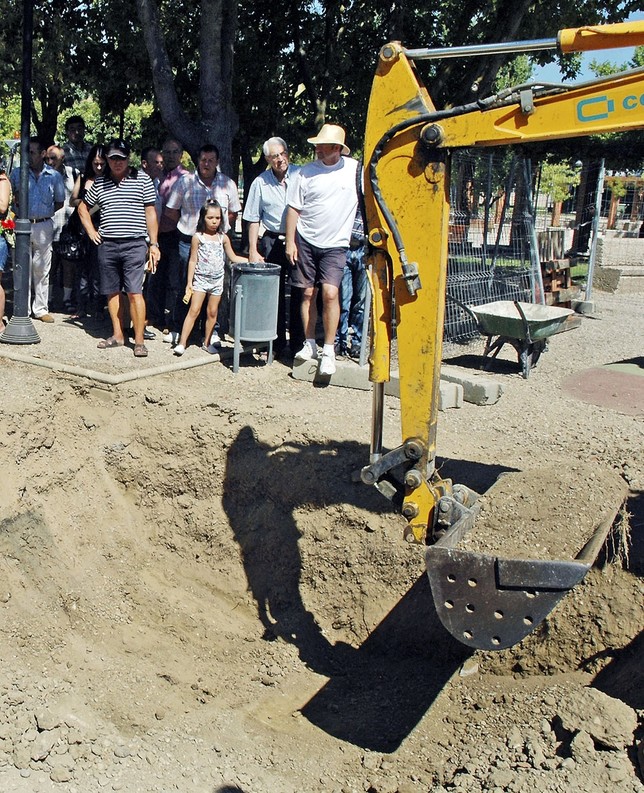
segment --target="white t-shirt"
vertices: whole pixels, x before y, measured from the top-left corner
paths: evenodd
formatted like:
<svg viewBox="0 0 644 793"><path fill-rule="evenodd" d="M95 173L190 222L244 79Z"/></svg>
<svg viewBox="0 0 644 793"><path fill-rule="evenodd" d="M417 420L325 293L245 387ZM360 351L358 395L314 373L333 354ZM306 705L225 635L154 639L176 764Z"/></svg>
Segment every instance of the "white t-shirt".
<svg viewBox="0 0 644 793"><path fill-rule="evenodd" d="M356 174L358 163L355 159L342 156L337 164L330 166L324 165L321 160L316 160L302 167L288 186L287 204L300 212L296 231L310 244L320 248L329 248L348 247L357 205Z"/></svg>

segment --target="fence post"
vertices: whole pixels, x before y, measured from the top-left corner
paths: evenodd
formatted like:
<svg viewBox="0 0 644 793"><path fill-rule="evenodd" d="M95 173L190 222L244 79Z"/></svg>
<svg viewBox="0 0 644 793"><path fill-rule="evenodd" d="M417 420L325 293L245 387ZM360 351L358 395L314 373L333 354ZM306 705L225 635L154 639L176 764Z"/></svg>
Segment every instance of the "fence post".
<svg viewBox="0 0 644 793"><path fill-rule="evenodd" d="M605 161L603 157L600 162L595 199L595 209L592 221L590 250L589 255L589 260L585 298L589 302L592 298L592 284L593 280L597 245L602 196L603 192L605 173Z"/></svg>
<svg viewBox="0 0 644 793"><path fill-rule="evenodd" d="M531 161L525 158L523 162L524 174L525 203L524 218L525 227L528 237L530 258L532 274L532 280L533 302L538 303L545 304L545 298L541 266L535 222L535 218L532 212L532 194Z"/></svg>

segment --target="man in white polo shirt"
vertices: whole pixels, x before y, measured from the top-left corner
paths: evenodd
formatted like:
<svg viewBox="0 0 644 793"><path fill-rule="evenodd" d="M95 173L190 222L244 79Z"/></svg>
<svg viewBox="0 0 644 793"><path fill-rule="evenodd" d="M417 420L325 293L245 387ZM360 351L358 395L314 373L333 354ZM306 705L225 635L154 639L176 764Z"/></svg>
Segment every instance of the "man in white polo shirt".
<svg viewBox="0 0 644 793"><path fill-rule="evenodd" d="M207 199L216 199L222 208L225 233L234 228L237 216L241 208L237 187L233 180L218 170L219 162L219 148L213 144L204 144L199 150L196 173L184 173L175 183L166 204L161 221L162 225L167 221L176 224L179 240L178 248L180 269L179 284L186 284L189 257L192 238L195 233L200 210ZM177 293L169 334L164 335L164 341L176 344L188 309L182 299L183 295L181 291ZM220 305L218 323L226 318L224 306ZM219 338L215 332L212 343L219 344Z"/></svg>
<svg viewBox="0 0 644 793"><path fill-rule="evenodd" d="M105 175L96 178L78 208L81 220L90 240L98 246L98 259L102 293L107 296L108 309L113 328L112 335L97 344L101 350L124 346L124 334L119 315L121 290L127 293L134 334L134 356L146 357L148 352L144 344L146 309L142 292L149 241L153 268L160 258L157 236L156 191L150 176L129 166L130 145L123 140L114 138L107 147L107 169ZM95 230L88 210L95 205L100 206L100 226Z"/></svg>

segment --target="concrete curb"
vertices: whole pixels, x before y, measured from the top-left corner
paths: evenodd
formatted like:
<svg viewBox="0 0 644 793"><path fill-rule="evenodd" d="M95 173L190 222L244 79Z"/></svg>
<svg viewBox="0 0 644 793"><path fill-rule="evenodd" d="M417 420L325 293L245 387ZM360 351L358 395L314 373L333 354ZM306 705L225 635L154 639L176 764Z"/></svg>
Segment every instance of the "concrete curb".
<svg viewBox="0 0 644 793"><path fill-rule="evenodd" d="M463 389L463 397L465 401L479 406L496 404L502 396L504 389L501 383L484 376L480 376L470 372L464 373L462 369L443 365L441 369L441 380L448 383L460 384Z"/></svg>
<svg viewBox="0 0 644 793"><path fill-rule="evenodd" d="M440 389L439 410L462 407L464 401L479 405L491 405L497 403L503 392L503 385L489 378L470 373L466 374L453 367L442 367ZM294 361L292 373L295 379L311 382L319 386L331 385L362 390L370 390L369 370L368 366L361 367L353 361L338 359L336 363L336 373L329 377L318 375L318 361ZM385 383L385 394L399 398L399 388L398 371L393 371L389 382Z"/></svg>
<svg viewBox="0 0 644 793"><path fill-rule="evenodd" d="M220 355L214 355L204 358L183 360L175 363L152 368L144 368L129 372L118 374L111 374L87 368L69 365L47 359L31 356L0 348L0 358L5 358L13 361L37 366L79 377L83 377L105 385L118 385L135 380L139 380L158 375L198 367L220 361Z"/></svg>

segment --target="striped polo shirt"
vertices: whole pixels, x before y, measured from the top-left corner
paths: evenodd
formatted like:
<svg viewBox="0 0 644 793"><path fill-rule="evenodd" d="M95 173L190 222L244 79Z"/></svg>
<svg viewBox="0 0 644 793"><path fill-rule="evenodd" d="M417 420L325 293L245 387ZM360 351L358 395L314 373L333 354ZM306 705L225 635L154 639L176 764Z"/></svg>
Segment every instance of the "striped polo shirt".
<svg viewBox="0 0 644 793"><path fill-rule="evenodd" d="M131 169L130 173L117 184L105 176L98 177L91 186L84 199L90 208L97 204L100 208L100 219L99 232L103 239L118 239L147 237L145 206L149 205L156 206L156 190L150 177L141 170Z"/></svg>

